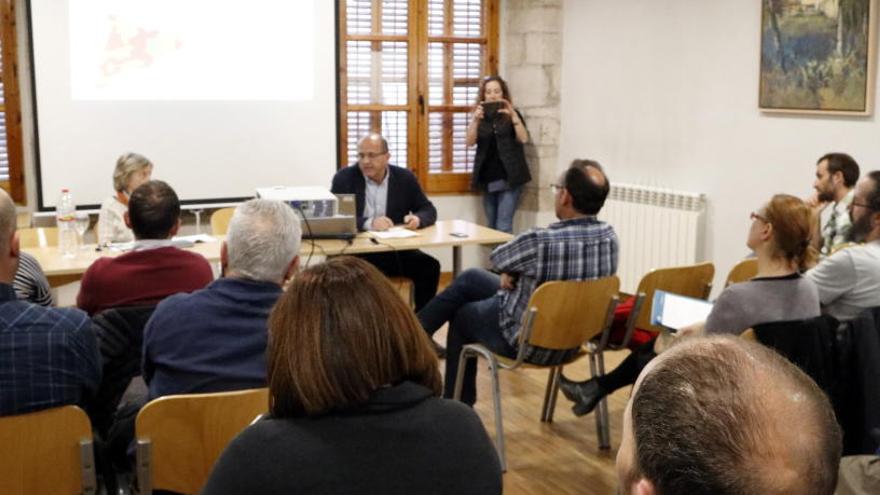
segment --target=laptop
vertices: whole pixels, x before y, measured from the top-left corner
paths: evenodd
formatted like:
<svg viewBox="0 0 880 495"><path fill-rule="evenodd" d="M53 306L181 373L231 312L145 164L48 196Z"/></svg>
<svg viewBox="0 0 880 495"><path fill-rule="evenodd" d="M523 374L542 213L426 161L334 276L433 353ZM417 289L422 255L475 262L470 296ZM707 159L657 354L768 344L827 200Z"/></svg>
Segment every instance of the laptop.
<svg viewBox="0 0 880 495"><path fill-rule="evenodd" d="M338 201L336 214L331 217L300 219L300 223L304 239L341 239L346 240L354 238L358 232L356 222L356 206L354 194L337 194Z"/></svg>

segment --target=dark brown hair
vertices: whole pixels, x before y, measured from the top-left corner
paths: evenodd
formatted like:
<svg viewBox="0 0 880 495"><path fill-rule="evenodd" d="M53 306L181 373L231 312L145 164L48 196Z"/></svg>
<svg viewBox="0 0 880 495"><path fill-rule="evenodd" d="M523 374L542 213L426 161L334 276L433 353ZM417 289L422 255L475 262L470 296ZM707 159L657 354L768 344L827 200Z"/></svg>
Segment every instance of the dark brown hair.
<svg viewBox="0 0 880 495"><path fill-rule="evenodd" d="M763 214L767 222L773 226L774 238L776 249L774 255L796 263L801 271L814 264L818 254L810 244L811 230L814 220L814 212L801 199L791 195L783 194L778 194L773 196L764 209Z"/></svg>
<svg viewBox="0 0 880 495"><path fill-rule="evenodd" d="M588 159L574 159L570 165L563 178L565 188L571 196L574 209L583 214L590 215L596 215L602 208L610 190L610 185L602 167L597 161ZM605 180L598 184L588 172L588 168L592 168L598 171Z"/></svg>
<svg viewBox="0 0 880 495"><path fill-rule="evenodd" d="M659 494L710 494L717 495L750 493L775 494L831 495L835 489L841 450L841 433L827 397L807 375L773 350L737 337L716 336L709 338L689 339L674 347L644 376L633 397L631 407L635 452L634 468L625 483L644 478L651 481Z"/></svg>
<svg viewBox="0 0 880 495"><path fill-rule="evenodd" d="M512 104L514 104L507 84L499 75L492 75L486 77L481 81L476 103L479 104L485 101L485 88L488 83L494 81L498 82L501 87L503 98Z"/></svg>
<svg viewBox="0 0 880 495"><path fill-rule="evenodd" d="M880 171L870 171L867 176L872 182L872 189L865 199L868 209L870 209L872 213L880 213Z"/></svg>
<svg viewBox="0 0 880 495"><path fill-rule="evenodd" d="M410 381L426 386L438 397L441 392L441 379L436 357L429 343L429 338L410 309L383 275L372 265L358 258L341 256L307 269L297 275L273 309L269 319L268 374L272 414L276 417L314 416L333 411L349 410L365 404L373 392L382 387Z"/></svg>
<svg viewBox="0 0 880 495"><path fill-rule="evenodd" d="M136 239L164 239L168 238L172 229L176 226L180 216L180 202L174 190L165 182L158 180L151 180L141 185L133 191L129 199L128 211L132 229Z"/></svg>
<svg viewBox="0 0 880 495"><path fill-rule="evenodd" d="M841 172L843 177L845 187L852 188L859 179L860 171L858 164L851 156L845 153L835 152L823 155L817 162L817 165L827 159L827 166L828 174L832 175L837 172Z"/></svg>

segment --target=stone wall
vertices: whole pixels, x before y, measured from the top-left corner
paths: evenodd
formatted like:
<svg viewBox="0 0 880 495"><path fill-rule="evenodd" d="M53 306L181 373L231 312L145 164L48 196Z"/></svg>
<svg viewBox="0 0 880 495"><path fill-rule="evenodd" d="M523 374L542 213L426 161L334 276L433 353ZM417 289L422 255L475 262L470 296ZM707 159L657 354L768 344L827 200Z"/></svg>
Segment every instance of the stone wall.
<svg viewBox="0 0 880 495"><path fill-rule="evenodd" d="M563 0L502 0L500 52L501 74L509 83L515 106L524 114L530 134L530 141L526 147L526 156L532 173L533 179L524 192L520 208L524 212L536 212L553 208L553 196L548 186L556 181L560 130L560 101Z"/></svg>

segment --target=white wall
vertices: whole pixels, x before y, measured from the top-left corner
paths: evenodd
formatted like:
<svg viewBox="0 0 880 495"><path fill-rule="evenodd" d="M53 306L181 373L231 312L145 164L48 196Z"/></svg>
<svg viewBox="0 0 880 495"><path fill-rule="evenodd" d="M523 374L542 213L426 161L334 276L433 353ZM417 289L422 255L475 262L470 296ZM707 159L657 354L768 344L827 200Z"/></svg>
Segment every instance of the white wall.
<svg viewBox="0 0 880 495"><path fill-rule="evenodd" d="M573 157L592 157L605 165L612 181L658 185L708 194L709 206L707 221L706 257L716 264L716 288L736 261L748 252L745 245L749 212L759 208L773 193L784 192L802 196L810 194L816 159L827 151L844 151L853 155L865 171L880 168L880 126L874 117L864 118L768 115L758 111L761 2L741 0L565 0L563 52L560 168Z"/></svg>

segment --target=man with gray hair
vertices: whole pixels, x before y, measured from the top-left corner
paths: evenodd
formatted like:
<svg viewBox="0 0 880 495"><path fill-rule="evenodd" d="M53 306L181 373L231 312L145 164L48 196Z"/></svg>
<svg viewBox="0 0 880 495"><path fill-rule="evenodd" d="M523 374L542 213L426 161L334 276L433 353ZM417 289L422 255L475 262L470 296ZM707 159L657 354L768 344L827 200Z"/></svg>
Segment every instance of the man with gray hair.
<svg viewBox="0 0 880 495"><path fill-rule="evenodd" d="M221 249L221 263L224 276L202 289L189 294L179 294L169 297L160 303L145 327L143 351L143 376L149 387L149 399L172 394L213 392L266 386L267 319L286 282L295 272L299 263L298 255L301 238L300 224L292 209L281 202L256 199L242 204L236 210L230 222L227 237Z"/></svg>
<svg viewBox="0 0 880 495"><path fill-rule="evenodd" d="M20 251L18 235L16 231L16 213L14 204L6 192L0 189L0 415L17 414L71 404L84 405L97 389L101 378L101 361L95 336L85 313L75 309L45 307L19 300L12 287L19 264Z"/></svg>

